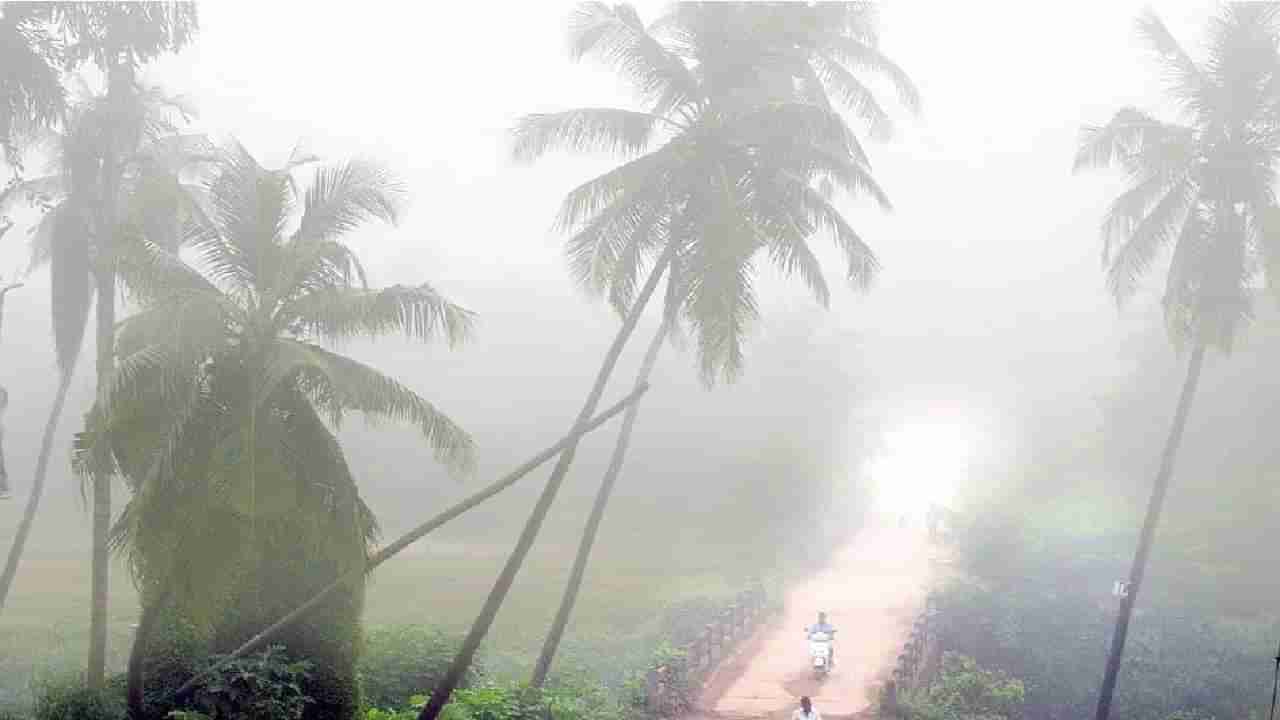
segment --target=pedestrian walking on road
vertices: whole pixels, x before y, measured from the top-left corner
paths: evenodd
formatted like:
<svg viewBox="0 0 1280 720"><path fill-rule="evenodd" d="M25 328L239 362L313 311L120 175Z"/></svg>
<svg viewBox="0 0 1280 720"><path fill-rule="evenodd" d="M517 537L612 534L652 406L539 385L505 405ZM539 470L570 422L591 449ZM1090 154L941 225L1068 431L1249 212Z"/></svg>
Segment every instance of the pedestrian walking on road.
<svg viewBox="0 0 1280 720"><path fill-rule="evenodd" d="M793 711L792 720L822 720L820 713L812 707L811 699L807 696L800 697L800 708Z"/></svg>

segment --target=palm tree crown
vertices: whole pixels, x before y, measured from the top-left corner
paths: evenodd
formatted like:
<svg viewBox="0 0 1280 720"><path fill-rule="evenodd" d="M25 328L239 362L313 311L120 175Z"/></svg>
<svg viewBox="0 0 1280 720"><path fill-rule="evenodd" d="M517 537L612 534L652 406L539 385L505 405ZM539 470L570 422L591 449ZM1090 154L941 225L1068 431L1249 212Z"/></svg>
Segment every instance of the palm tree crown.
<svg viewBox="0 0 1280 720"><path fill-rule="evenodd" d="M767 13L832 12L769 6L763 10L710 3L683 4L653 25L645 26L630 6L580 5L571 22L571 54L577 59L591 54L613 68L635 89L645 109L589 108L526 116L515 129L514 157L529 162L554 149L611 152L625 161L620 166L572 190L561 205L557 226L571 235L566 247L572 274L588 291L605 295L620 313L630 308L641 276L670 257L668 312L682 316L696 336L704 379L733 378L742 367L744 334L757 314L753 267L760 252L789 275L798 275L825 306L831 294L808 239L821 232L833 237L847 262L846 278L857 287L868 287L878 266L874 254L833 205L832 189L870 197L887 210L890 202L870 172L869 159L849 126L828 100L829 87L867 119L884 113L849 68L853 66L889 73L909 105L916 105L916 93L899 69L863 38L813 22L805 32L791 32L794 23L773 21ZM840 5L841 18L856 26L852 8Z"/></svg>
<svg viewBox="0 0 1280 720"><path fill-rule="evenodd" d="M297 511L340 522L346 558L355 563L376 531L328 423L337 425L349 411L415 424L440 460L457 470L470 468L475 452L470 436L410 388L368 366L322 347L320 341L379 336L395 331L423 340L441 337L452 343L462 341L472 328L473 316L426 285L368 289L360 263L340 236L372 219L394 222L399 216L400 185L384 171L364 161L320 167L306 191L298 190L290 171L310 158L295 158L284 170L266 170L238 146L229 150L216 178L206 184L205 216L187 225L184 244L195 254L193 266L139 234L122 248L118 269L144 308L121 325L117 342L118 370L98 399L96 429L107 429L116 460L136 492L117 526L116 542L131 549L139 575L181 576L180 585L195 591L210 573L175 552L204 546L199 527L227 540L262 515ZM77 457L88 461L101 434L90 432L82 440ZM193 513L209 517L213 508L226 523L192 522Z"/></svg>
<svg viewBox="0 0 1280 720"><path fill-rule="evenodd" d="M1075 163L1076 170L1117 165L1127 176L1131 184L1113 203L1103 223L1104 253L1110 290L1120 302L1133 295L1141 278L1169 246L1173 246L1163 299L1171 333L1228 349L1242 320L1250 316L1251 290L1262 271L1280 257L1273 238L1277 160L1280 154L1280 68L1275 61L1280 42L1276 7L1265 3L1230 3L1211 24L1207 57L1197 63L1177 42L1160 19L1149 11L1139 20L1139 30L1163 63L1169 95L1182 112L1178 121L1165 121L1131 106L1119 110L1107 125L1086 128Z"/></svg>

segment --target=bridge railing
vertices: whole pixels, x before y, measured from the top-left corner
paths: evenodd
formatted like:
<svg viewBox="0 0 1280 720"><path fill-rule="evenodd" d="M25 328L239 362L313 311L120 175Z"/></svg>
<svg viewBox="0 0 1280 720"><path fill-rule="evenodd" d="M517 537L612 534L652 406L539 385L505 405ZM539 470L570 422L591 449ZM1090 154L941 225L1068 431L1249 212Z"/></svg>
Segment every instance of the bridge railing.
<svg viewBox="0 0 1280 720"><path fill-rule="evenodd" d="M906 695L929 684L937 667L937 660L940 655L936 630L937 614L933 594L926 598L925 607L913 623L912 629L898 657L891 678L883 685L881 704L885 715L895 717L899 715L899 700Z"/></svg>
<svg viewBox="0 0 1280 720"><path fill-rule="evenodd" d="M707 624L698 637L681 648L669 658L649 669L645 677L644 702L646 711L654 717L674 717L689 709L703 684L719 664L733 649L753 632L769 613L768 598L763 586L758 585L737 594L731 603L721 609L716 620Z"/></svg>

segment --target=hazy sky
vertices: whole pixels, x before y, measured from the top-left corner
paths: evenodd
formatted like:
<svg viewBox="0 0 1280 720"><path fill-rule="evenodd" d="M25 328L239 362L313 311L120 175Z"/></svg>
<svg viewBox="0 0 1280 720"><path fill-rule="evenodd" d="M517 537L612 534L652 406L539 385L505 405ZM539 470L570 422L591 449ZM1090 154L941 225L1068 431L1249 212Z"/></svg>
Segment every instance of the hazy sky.
<svg viewBox="0 0 1280 720"><path fill-rule="evenodd" d="M571 2L399 3L219 2L201 4L201 33L195 47L153 69L147 76L195 100L206 129L236 136L267 164L281 161L296 142L330 159L365 153L387 163L406 180L413 195L408 220L395 231L365 231L357 243L377 283L429 281L482 316L481 335L469 349L453 355L399 343L379 346L380 364L402 374L465 423L514 428L568 423L617 321L571 286L551 223L560 196L609 160L552 158L528 169L507 161L507 130L521 113L631 102L610 74L568 61L563 33ZM920 119L901 115L899 138L869 147L874 167L897 209L888 216L861 202L847 206L848 217L879 254L884 270L870 296L837 288L820 334L869 394L867 411L891 426L942 412L1011 431L1012 409L1060 404L1064 413L1083 408L1100 380L1125 370L1117 340L1133 328L1135 312L1120 315L1103 291L1097 226L1117 183L1102 176L1072 177L1070 165L1080 124L1104 122L1121 104L1156 105L1157 69L1136 39L1132 24L1144 5L1135 2L1017 3L888 2L882 14L883 48L917 80L925 105ZM46 273L12 301L4 355L23 349L23 362L4 364L0 376L12 389L33 367L49 367ZM1194 47L1210 3L1155 3L1154 7L1185 43ZM765 312L813 306L798 289L767 283ZM687 353L664 360L674 382L693 387L693 359ZM48 397L31 395L10 411L42 417ZM15 232L0 253L0 269L16 264ZM639 8L650 19L665 3L643 2ZM841 266L828 254L830 274L838 280ZM512 409L512 395L528 399L528 405Z"/></svg>

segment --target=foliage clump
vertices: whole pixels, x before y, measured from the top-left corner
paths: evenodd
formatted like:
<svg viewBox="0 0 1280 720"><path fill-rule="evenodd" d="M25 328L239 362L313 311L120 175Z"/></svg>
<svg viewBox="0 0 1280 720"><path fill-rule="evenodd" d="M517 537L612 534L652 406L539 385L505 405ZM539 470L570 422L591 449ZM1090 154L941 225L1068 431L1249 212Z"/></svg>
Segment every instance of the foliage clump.
<svg viewBox="0 0 1280 720"><path fill-rule="evenodd" d="M912 720L1009 720L1020 716L1025 697L1025 689L1022 682L1001 672L981 668L973 658L949 652L944 655L939 676L926 688L910 696L903 705L907 717Z"/></svg>

